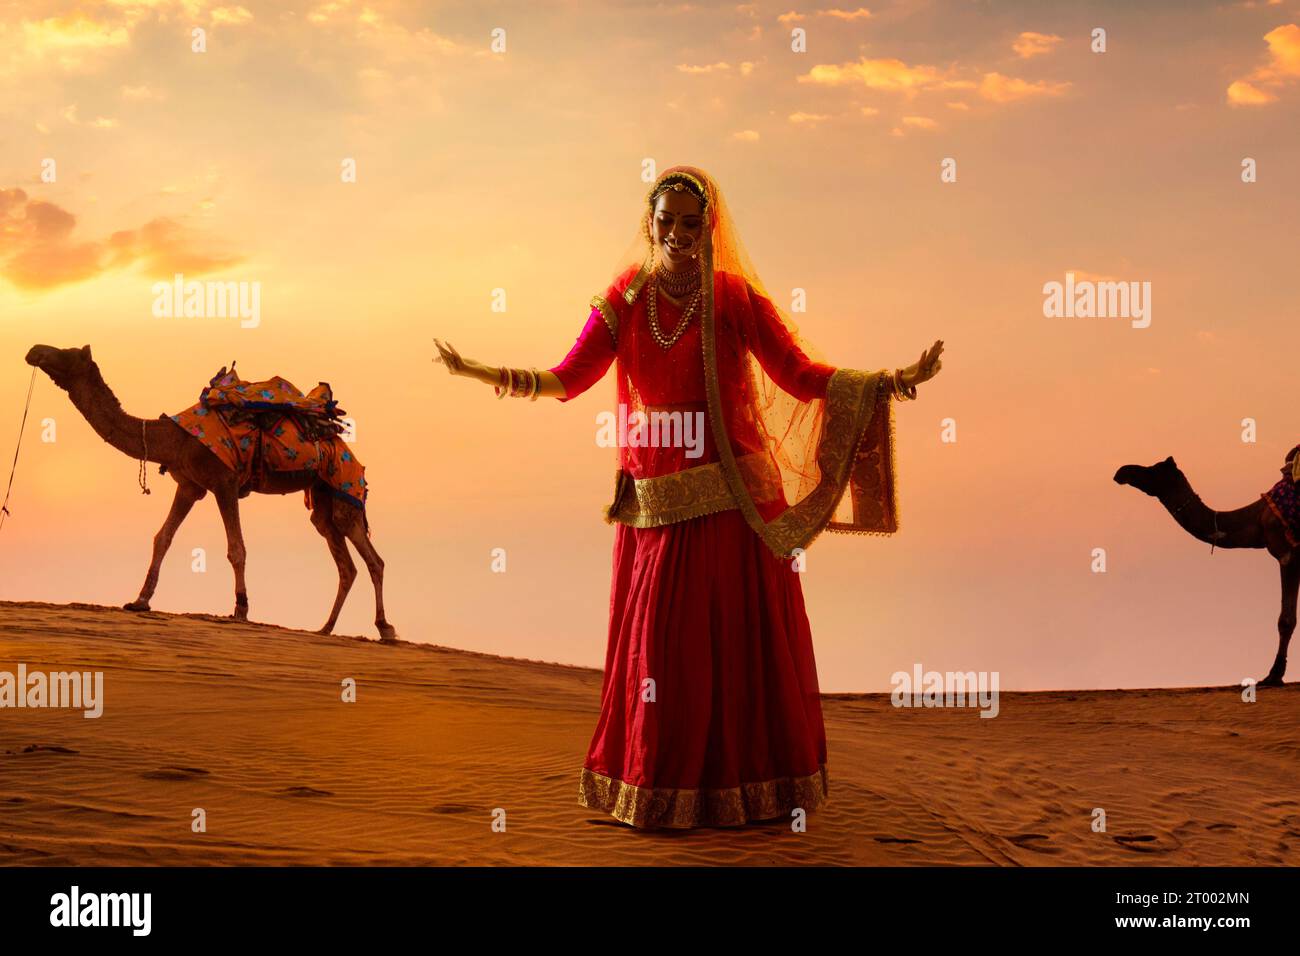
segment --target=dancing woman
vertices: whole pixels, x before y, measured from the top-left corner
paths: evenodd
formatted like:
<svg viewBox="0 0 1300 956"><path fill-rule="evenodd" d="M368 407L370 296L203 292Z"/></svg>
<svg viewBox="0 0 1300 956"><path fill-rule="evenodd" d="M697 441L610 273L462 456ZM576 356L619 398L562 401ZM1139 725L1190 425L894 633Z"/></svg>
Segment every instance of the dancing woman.
<svg viewBox="0 0 1300 956"><path fill-rule="evenodd" d="M658 176L641 211L638 233L604 294L593 297L587 323L564 361L547 371L488 366L461 356L449 343L436 342L448 372L492 385L499 397L571 399L591 387L615 364L619 404L634 432L619 442L619 469L606 520L616 523L608 642L599 719L580 776L579 803L637 827L731 826L812 810L827 799L826 743L812 643L799 577L803 551L822 530L888 535L898 529L894 483L892 401L909 400L940 368L941 339L908 368L872 372L833 367L811 358L788 316L768 297L746 254L717 183L696 167L676 166ZM692 421L702 424L702 441L686 441Z"/></svg>

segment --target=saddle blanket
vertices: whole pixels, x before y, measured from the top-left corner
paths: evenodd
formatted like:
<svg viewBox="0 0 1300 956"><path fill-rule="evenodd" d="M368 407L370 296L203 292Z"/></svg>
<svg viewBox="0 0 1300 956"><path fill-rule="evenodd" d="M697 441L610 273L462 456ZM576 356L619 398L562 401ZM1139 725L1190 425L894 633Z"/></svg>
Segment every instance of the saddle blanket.
<svg viewBox="0 0 1300 956"><path fill-rule="evenodd" d="M251 383L237 377L233 365L228 373L224 368L214 376L196 404L177 414L166 416L203 442L224 464L240 476L240 496L258 489L260 477L267 472L311 471L320 477L336 496L364 510L368 489L363 467L340 436L339 410L327 383L321 383L306 395L282 377Z"/></svg>
<svg viewBox="0 0 1300 956"><path fill-rule="evenodd" d="M1300 480L1300 446L1296 446L1288 454L1282 470L1283 478L1262 496L1270 508L1283 523L1289 544L1293 547L1300 546L1300 496L1297 484Z"/></svg>

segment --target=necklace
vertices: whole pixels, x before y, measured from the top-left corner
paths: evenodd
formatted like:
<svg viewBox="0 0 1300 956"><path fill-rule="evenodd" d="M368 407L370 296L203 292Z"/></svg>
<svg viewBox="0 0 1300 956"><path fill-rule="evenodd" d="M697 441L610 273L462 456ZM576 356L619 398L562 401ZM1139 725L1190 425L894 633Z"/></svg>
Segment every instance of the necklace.
<svg viewBox="0 0 1300 956"><path fill-rule="evenodd" d="M699 269L674 272L665 269L661 266L656 273L665 291L670 295L676 298L681 298L696 288L700 278Z"/></svg>
<svg viewBox="0 0 1300 956"><path fill-rule="evenodd" d="M671 335L665 336L659 326L657 311L657 302L659 293L658 282L658 272L652 276L650 294L647 300L647 314L652 338L663 349L668 350L684 333L702 298L702 288L697 288L691 297L687 306L683 309L681 319Z"/></svg>

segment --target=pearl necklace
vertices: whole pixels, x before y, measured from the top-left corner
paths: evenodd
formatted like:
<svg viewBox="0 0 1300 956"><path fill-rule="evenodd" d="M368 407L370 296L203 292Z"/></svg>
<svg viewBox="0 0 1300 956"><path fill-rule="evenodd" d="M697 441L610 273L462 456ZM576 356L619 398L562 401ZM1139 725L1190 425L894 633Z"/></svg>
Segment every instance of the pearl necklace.
<svg viewBox="0 0 1300 956"><path fill-rule="evenodd" d="M702 298L702 288L697 289L691 297L687 306L683 311L680 321L670 336L664 336L658 323L657 302L659 293L657 272L651 279L651 288L647 303L647 310L650 332L653 339L661 348L668 350L682 337Z"/></svg>

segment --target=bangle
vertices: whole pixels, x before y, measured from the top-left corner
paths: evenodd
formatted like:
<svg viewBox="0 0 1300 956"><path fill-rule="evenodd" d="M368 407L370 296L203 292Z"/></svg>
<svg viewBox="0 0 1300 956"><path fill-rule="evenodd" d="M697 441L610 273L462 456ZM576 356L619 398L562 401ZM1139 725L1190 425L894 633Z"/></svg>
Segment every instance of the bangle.
<svg viewBox="0 0 1300 956"><path fill-rule="evenodd" d="M895 398L900 401L913 400L917 398L917 389L915 385L909 386L904 385L902 381L902 369L895 368L892 381Z"/></svg>
<svg viewBox="0 0 1300 956"><path fill-rule="evenodd" d="M536 401L538 397L540 389L540 372L534 367L530 369L530 374L532 378L532 388L529 397L530 401Z"/></svg>
<svg viewBox="0 0 1300 956"><path fill-rule="evenodd" d="M509 384L508 369L503 366L499 368L499 373L498 384L493 388L498 399L504 398L509 390Z"/></svg>

